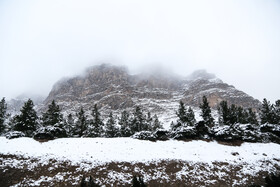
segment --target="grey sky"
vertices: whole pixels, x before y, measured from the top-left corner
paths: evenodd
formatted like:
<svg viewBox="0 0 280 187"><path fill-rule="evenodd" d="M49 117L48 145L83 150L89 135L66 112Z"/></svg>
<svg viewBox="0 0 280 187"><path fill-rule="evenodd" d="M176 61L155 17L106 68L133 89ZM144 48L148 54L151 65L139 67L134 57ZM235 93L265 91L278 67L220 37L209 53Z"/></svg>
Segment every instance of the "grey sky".
<svg viewBox="0 0 280 187"><path fill-rule="evenodd" d="M135 72L152 64L160 64L176 73L187 75L197 69L206 69L228 83L261 100L265 97L273 102L280 97L280 1L266 0L259 0L209 1L205 0L181 1L174 0L170 1L161 0L157 1L145 0L133 1L129 0L125 1L106 0L98 1L74 1L70 0L60 1L55 0L41 1L1 0L0 5L0 97L14 97L25 92L31 92L37 94L47 94L55 82L63 77L81 73L86 67L102 62L127 65L131 71Z"/></svg>

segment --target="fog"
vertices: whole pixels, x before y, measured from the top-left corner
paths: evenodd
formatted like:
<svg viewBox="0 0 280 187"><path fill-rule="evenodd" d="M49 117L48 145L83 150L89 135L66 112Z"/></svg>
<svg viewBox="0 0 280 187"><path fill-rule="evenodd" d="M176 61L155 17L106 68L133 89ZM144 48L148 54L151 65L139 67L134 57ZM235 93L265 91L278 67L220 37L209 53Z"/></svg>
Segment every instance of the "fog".
<svg viewBox="0 0 280 187"><path fill-rule="evenodd" d="M54 83L63 77L76 75L82 73L84 69L95 64L108 63L127 66L132 73L137 73L144 70L157 69L165 70L185 76L198 69L205 69L209 72L215 74L225 82L230 84L256 98L261 100L265 97L273 102L280 97L280 1L238 0L227 1L221 0L166 1L162 0L157 1L145 0L138 1L122 0L86 1L56 0L41 1L1 0L0 5L0 97L12 98L24 93L47 95Z"/></svg>

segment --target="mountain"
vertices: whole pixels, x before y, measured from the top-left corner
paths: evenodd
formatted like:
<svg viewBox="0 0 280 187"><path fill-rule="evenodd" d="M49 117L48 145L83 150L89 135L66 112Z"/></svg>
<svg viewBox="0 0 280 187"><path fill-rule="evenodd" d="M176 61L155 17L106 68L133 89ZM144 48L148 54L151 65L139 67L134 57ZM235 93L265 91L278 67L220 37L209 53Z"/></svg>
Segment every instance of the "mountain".
<svg viewBox="0 0 280 187"><path fill-rule="evenodd" d="M8 113L12 114L13 115L17 114L20 110L24 104L28 99L31 99L33 101L36 110L41 108L44 101L46 97L41 95L36 95L28 93L24 93L14 98L13 98L7 101Z"/></svg>
<svg viewBox="0 0 280 187"><path fill-rule="evenodd" d="M182 77L170 74L160 72L156 73L142 74L133 75L129 74L126 68L107 64L89 67L83 75L70 78L65 78L57 82L54 86L44 102L45 108L53 99L61 106L63 111L76 111L83 106L85 110L90 110L96 103L106 115L110 111L119 112L124 109L130 110L136 105L141 105L144 109L148 109L153 113L157 113L162 120L166 122L170 121L175 115L175 111L178 106L178 102L181 100L188 105L192 106L196 109L201 101L204 94L208 99L211 107L215 109L220 101L227 100L230 104L234 104L242 106L246 108L251 107L256 109L260 107L260 102L247 94L239 90L232 86L225 83L213 74L208 73L204 70L199 70L186 77Z"/></svg>

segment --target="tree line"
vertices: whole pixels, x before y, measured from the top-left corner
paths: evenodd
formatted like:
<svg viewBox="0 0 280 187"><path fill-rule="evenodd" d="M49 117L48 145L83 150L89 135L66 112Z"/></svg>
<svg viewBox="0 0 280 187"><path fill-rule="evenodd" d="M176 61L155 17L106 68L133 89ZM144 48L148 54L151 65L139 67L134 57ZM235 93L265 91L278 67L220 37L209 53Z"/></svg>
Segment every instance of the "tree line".
<svg viewBox="0 0 280 187"><path fill-rule="evenodd" d="M280 100L276 100L275 104L271 104L265 98L262 103L262 107L260 108L258 113L251 108L244 109L242 106L237 106L234 104L229 105L227 101L221 101L217 107L218 113L218 125L231 125L239 123L240 124L247 124L258 125L267 123L272 124L280 124ZM186 107L182 101L180 101L178 110L177 110L176 114L178 118L177 122L172 122L171 127L174 130L180 128L180 127L193 126L197 123L194 112L192 107ZM207 100L206 96L203 96L202 101L199 106L200 110L200 116L202 117L202 121L199 121L210 127L212 127L216 125L213 117L211 113L211 109Z"/></svg>
<svg viewBox="0 0 280 187"><path fill-rule="evenodd" d="M87 115L82 106L77 113L70 113L64 119L59 106L54 100L48 105L48 109L40 116L38 116L31 99L25 102L18 115L11 117L7 112L7 104L4 97L0 102L0 135L8 131L19 131L30 137L33 136L35 131L44 129L57 130L61 137L128 137L138 132L145 131L149 131L153 132L163 127L156 114L153 117L149 111L145 113L140 106L136 106L132 112L122 111L119 117L114 116L111 111L106 120L104 120L98 108L97 104L95 104L90 112L90 115ZM206 126L211 127L218 125L249 124L256 125L268 123L271 124L280 124L280 100L277 100L274 105L265 99L264 99L258 113L251 108L244 109L243 107L234 105L234 104L229 105L227 101L221 101L218 106L218 122L216 123L212 115L210 106L206 96L203 96L202 101L199 106L202 119L201 123L205 124ZM186 107L182 101L180 100L178 110L176 111L177 121L171 123L171 130L175 130L182 127L193 126L197 123L192 107ZM5 121L9 118L11 118L6 124Z"/></svg>
<svg viewBox="0 0 280 187"><path fill-rule="evenodd" d="M70 113L64 119L59 106L54 100L48 105L48 110L41 115L43 116L38 116L31 99L25 102L18 115L16 115L10 119L8 123L4 121L10 116L7 112L7 104L4 97L0 103L0 134L9 131L19 131L30 137L33 136L35 131L40 131L48 129L51 131L57 131L61 137L128 137L137 132L144 131L155 131L163 127L156 114L152 116L150 112L144 113L143 109L137 105L131 113L125 110L121 112L122 113L118 119L111 111L106 121L105 119L104 121L96 103L93 108L90 112L90 115L86 115L85 111L82 106L76 114Z"/></svg>

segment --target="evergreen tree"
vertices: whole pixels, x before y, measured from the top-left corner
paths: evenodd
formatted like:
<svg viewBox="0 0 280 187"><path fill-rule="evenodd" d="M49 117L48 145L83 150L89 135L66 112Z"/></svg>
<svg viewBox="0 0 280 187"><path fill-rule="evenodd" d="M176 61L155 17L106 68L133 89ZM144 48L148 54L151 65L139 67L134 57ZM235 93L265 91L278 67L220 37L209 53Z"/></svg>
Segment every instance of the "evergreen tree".
<svg viewBox="0 0 280 187"><path fill-rule="evenodd" d="M205 124L209 126L213 126L214 124L214 119L211 114L211 109L207 100L206 96L203 96L203 98L202 102L199 107L200 107L201 111L201 112L200 116L202 117L204 122L205 122Z"/></svg>
<svg viewBox="0 0 280 187"><path fill-rule="evenodd" d="M97 104L95 104L93 110L92 109L92 114L93 118L90 123L89 134L89 136L95 137L99 137L103 136L104 132L103 128L104 126L104 124L101 119L101 115L98 109Z"/></svg>
<svg viewBox="0 0 280 187"><path fill-rule="evenodd" d="M80 137L87 135L86 131L87 129L87 119L85 113L83 109L83 108L82 106L80 110L77 114L78 119L77 119L76 123L75 134L79 136Z"/></svg>
<svg viewBox="0 0 280 187"><path fill-rule="evenodd" d="M195 116L194 112L190 106L187 111L186 116L186 118L187 116L186 121L187 119L186 124L190 126L194 126L194 125L196 122Z"/></svg>
<svg viewBox="0 0 280 187"><path fill-rule="evenodd" d="M183 124L187 123L188 119L187 118L187 114L185 106L183 102L181 100L179 103L179 107L177 112L176 113L177 117L179 118L178 123L179 124Z"/></svg>
<svg viewBox="0 0 280 187"><path fill-rule="evenodd" d="M121 114L121 116L118 123L119 123L120 127L120 133L122 137L128 137L132 135L133 134L131 130L130 123L129 114L128 112L124 110Z"/></svg>
<svg viewBox="0 0 280 187"><path fill-rule="evenodd" d="M153 116L152 131L155 131L159 129L162 129L163 127L160 122L156 114Z"/></svg>
<svg viewBox="0 0 280 187"><path fill-rule="evenodd" d="M44 113L43 114L43 124L44 126L48 126L48 125L52 126L56 125L57 126L62 127L63 117L61 113L61 111L59 107L60 106L56 104L54 100L53 100L51 104L49 105L48 106L48 110Z"/></svg>
<svg viewBox="0 0 280 187"><path fill-rule="evenodd" d="M249 108L247 112L248 114L248 116L246 122L252 124L258 125L258 120L257 119L256 112L253 111L252 108Z"/></svg>
<svg viewBox="0 0 280 187"><path fill-rule="evenodd" d="M4 96L0 102L0 134L3 133L5 125L4 124L5 121L7 117L7 105L5 101L5 100Z"/></svg>
<svg viewBox="0 0 280 187"><path fill-rule="evenodd" d="M248 120L248 113L247 111L242 108L244 107L238 106L236 109L236 122L241 124L245 124L248 123L247 118Z"/></svg>
<svg viewBox="0 0 280 187"><path fill-rule="evenodd" d="M132 125L131 124L132 130L131 128L133 135L136 131L137 132L148 130L147 127L145 120L145 118L143 114L142 109L141 110L140 106L137 106L136 105L135 110L133 114Z"/></svg>
<svg viewBox="0 0 280 187"><path fill-rule="evenodd" d="M229 109L229 124L233 124L237 123L237 117L238 113L237 115L237 109L236 105L232 104L230 108Z"/></svg>
<svg viewBox="0 0 280 187"><path fill-rule="evenodd" d="M34 105L32 100L30 98L28 101L24 103L24 105L20 111L22 112L14 118L16 123L15 126L15 130L24 132L27 136L31 136L32 134L36 129L37 125L38 125L37 120L38 119L36 111L33 109Z"/></svg>
<svg viewBox="0 0 280 187"><path fill-rule="evenodd" d="M147 124L147 130L152 131L153 129L152 124L153 126L153 117L152 119L151 114L148 110L146 122Z"/></svg>
<svg viewBox="0 0 280 187"><path fill-rule="evenodd" d="M269 101L268 101L264 98L262 105L260 117L261 119L261 124L268 123L275 124L276 120L275 120L276 118L275 113L274 115L273 108L274 108L273 105L271 105Z"/></svg>
<svg viewBox="0 0 280 187"><path fill-rule="evenodd" d="M74 127L75 125L73 116L70 112L70 115L69 113L65 122L65 129L68 135L69 136L71 137L72 136L74 132L73 132L75 127Z"/></svg>
<svg viewBox="0 0 280 187"><path fill-rule="evenodd" d="M221 101L218 107L219 120L219 124L222 125L230 125L230 111L228 107L227 101Z"/></svg>
<svg viewBox="0 0 280 187"><path fill-rule="evenodd" d="M278 124L280 124L280 100L277 100L275 103L275 109L274 107L276 119L275 123L276 122Z"/></svg>
<svg viewBox="0 0 280 187"><path fill-rule="evenodd" d="M118 132L118 128L116 126L115 120L113 116L112 112L110 112L108 121L106 122L105 127L105 136L108 137L116 137Z"/></svg>

